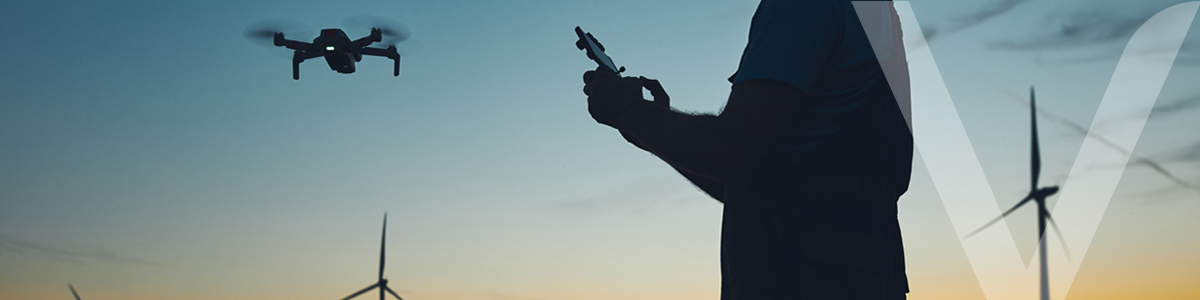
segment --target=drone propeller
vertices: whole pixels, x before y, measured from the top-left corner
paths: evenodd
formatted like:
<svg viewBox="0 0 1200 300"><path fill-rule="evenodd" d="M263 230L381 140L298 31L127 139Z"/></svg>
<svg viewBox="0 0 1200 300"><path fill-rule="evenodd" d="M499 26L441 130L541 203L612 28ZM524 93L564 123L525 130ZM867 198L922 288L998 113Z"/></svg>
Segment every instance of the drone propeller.
<svg viewBox="0 0 1200 300"><path fill-rule="evenodd" d="M302 40L311 39L313 36L312 30L307 26L300 22L280 19L274 19L256 22L246 27L243 33L245 38L252 43L267 48L268 52L274 56L291 59L293 56L293 50L288 49L281 47L277 47L274 43L274 35L277 33L283 33L285 38Z"/></svg>
<svg viewBox="0 0 1200 300"><path fill-rule="evenodd" d="M251 42L259 45L274 48L273 38L276 33L283 33L287 38L304 40L312 38L312 31L309 27L302 23L295 21L279 19L273 19L256 22L246 27L243 33L246 39Z"/></svg>
<svg viewBox="0 0 1200 300"><path fill-rule="evenodd" d="M344 26L350 28L362 28L367 29L376 28L380 29L383 39L382 44L387 45L395 45L408 39L411 37L411 33L407 28L399 22L389 18L377 16L363 15L348 18L343 21Z"/></svg>

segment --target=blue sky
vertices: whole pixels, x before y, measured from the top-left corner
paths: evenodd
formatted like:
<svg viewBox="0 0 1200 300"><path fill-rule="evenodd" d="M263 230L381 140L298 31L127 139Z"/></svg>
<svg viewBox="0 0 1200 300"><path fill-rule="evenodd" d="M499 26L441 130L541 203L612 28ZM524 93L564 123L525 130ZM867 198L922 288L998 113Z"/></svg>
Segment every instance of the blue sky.
<svg viewBox="0 0 1200 300"><path fill-rule="evenodd" d="M725 78L735 71L756 1L428 1L272 2L52 1L13 3L0 13L0 32L11 44L0 51L0 207L0 298L44 299L65 297L65 282L73 282L87 298L339 298L372 282L382 213L389 212L388 273L394 288L408 299L717 298L720 208L654 157L626 144L615 131L594 123L586 113L580 74L595 65L573 46L575 25L595 34L628 74L659 78L681 111L716 112L729 92ZM1008 95L1037 85L1039 106L1086 127L1095 113L1127 35L1115 24L1146 17L1178 1L1153 1L1134 6L1115 1L912 1L925 31L940 30L930 46L998 199L1001 206L1011 205L1027 191L1027 109ZM1192 286L1122 280L1121 274L1147 272L1200 280L1200 261L1189 257L1199 241L1200 192L1181 188L1146 167L1129 167L1071 294L1111 288L1173 289L1199 294ZM302 80L291 80L289 61L243 39L242 30L256 21L278 18L296 20L317 29L341 26L343 18L364 14L386 16L407 24L414 36L403 45L403 76L392 78L389 60L365 57L354 75L336 74L317 59L302 64ZM955 235L918 157L911 191L900 203L914 293L921 298L983 298ZM1187 182L1200 184L1196 151L1199 109L1155 110L1134 153L1158 161ZM1083 139L1068 127L1043 120L1043 184L1062 182ZM1200 34L1194 26L1157 104L1161 106L1196 102ZM1065 25L1084 24L1096 29L1067 45L1037 44ZM1009 225L1015 232L1033 232L1033 214L1017 214ZM1014 238L1026 256L1032 255L1033 239ZM351 36L366 35L365 29L346 28ZM1127 266L1131 256L1142 260L1143 267Z"/></svg>

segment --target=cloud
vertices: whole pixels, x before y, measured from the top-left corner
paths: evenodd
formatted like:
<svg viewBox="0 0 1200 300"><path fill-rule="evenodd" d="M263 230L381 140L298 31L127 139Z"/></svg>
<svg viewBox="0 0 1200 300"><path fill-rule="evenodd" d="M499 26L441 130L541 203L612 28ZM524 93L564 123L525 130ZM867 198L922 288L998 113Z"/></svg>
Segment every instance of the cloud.
<svg viewBox="0 0 1200 300"><path fill-rule="evenodd" d="M0 252L11 252L20 254L29 252L38 254L55 259L72 262L91 261L103 262L124 265L161 266L161 264L141 259L124 256L105 251L84 251L70 250L42 244L33 243L17 239L4 235L0 235Z"/></svg>
<svg viewBox="0 0 1200 300"><path fill-rule="evenodd" d="M956 17L951 19L952 25L948 27L952 30L958 30L968 28L982 23L988 20L1011 10L1020 4L1026 2L1026 0L1002 0L993 2L987 5L982 9L966 15Z"/></svg>
<svg viewBox="0 0 1200 300"><path fill-rule="evenodd" d="M1153 108L1149 117L1152 119L1164 117L1193 109L1200 108L1200 93L1187 98L1183 98L1161 104L1156 104ZM1106 120L1098 120L1100 126L1106 126L1112 123L1120 123L1137 117L1137 113L1130 113L1123 117Z"/></svg>
<svg viewBox="0 0 1200 300"><path fill-rule="evenodd" d="M1187 98L1180 99L1161 105L1156 105L1153 109L1152 116L1161 116L1180 112L1196 108L1200 108L1200 94Z"/></svg>
<svg viewBox="0 0 1200 300"><path fill-rule="evenodd" d="M1113 10L1093 10L1056 14L1048 17L1045 26L1039 26L1040 32L1026 35L1022 38L999 41L990 46L996 49L1011 50L1028 50L1061 49L1098 45L1127 39L1148 19L1156 12L1131 14Z"/></svg>
<svg viewBox="0 0 1200 300"><path fill-rule="evenodd" d="M1196 161L1200 161L1200 141L1188 147L1181 150L1175 159L1183 160Z"/></svg>
<svg viewBox="0 0 1200 300"><path fill-rule="evenodd" d="M1178 54L1175 61L1176 63L1191 64L1200 64L1200 45L1197 45L1196 39L1185 39L1184 43L1181 46Z"/></svg>
<svg viewBox="0 0 1200 300"><path fill-rule="evenodd" d="M951 18L948 25L943 27L934 27L922 28L924 36L927 41L931 41L940 36L949 34L978 25L984 22L1011 10L1020 4L1028 1L1026 0L999 0L986 4L982 9L963 15Z"/></svg>
<svg viewBox="0 0 1200 300"><path fill-rule="evenodd" d="M1200 162L1200 140L1190 145L1173 151L1161 154L1156 156L1163 158L1164 161L1180 162Z"/></svg>
<svg viewBox="0 0 1200 300"><path fill-rule="evenodd" d="M1150 18L1167 7L1158 4L1150 4L1141 8L1115 7L1058 13L1046 17L1041 26L1036 26L1038 31L1015 38L997 41L988 45L991 49L1017 51L1070 50L1087 48L1102 50L1097 53L1083 56L1077 55L1049 60L1042 58L1038 58L1039 63L1086 63L1119 57L1124 49L1122 42L1126 41ZM1179 50L1175 62L1185 64L1200 64L1200 47L1194 39L1187 39Z"/></svg>

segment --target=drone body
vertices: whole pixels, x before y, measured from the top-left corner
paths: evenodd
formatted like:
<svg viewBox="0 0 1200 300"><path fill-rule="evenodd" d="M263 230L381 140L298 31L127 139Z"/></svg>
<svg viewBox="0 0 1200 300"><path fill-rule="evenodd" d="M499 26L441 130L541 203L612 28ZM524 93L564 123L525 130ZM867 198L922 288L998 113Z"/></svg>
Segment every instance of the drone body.
<svg viewBox="0 0 1200 300"><path fill-rule="evenodd" d="M294 79L299 80L299 64L308 59L319 57L324 57L330 68L335 71L346 74L354 73L356 69L355 63L361 61L363 55L380 56L394 60L394 76L399 76L400 56L394 44L386 49L367 47L372 44L382 40L383 30L373 27L370 35L352 41L341 29L322 29L320 35L310 43L286 39L282 32L274 32L272 44L294 50L292 60Z"/></svg>

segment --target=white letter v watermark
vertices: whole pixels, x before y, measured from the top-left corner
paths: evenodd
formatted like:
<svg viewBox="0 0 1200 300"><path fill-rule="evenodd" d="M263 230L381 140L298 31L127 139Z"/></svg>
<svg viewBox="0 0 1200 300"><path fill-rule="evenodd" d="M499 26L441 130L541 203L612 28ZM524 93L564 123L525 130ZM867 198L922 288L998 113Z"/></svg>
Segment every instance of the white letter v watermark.
<svg viewBox="0 0 1200 300"><path fill-rule="evenodd" d="M1069 248L1076 257L1069 263L1060 248L1054 247L1049 251L1050 289L1053 299L1064 300L1125 168L1084 169L1090 166L1126 166L1130 156L1101 143L1094 136L1103 136L1118 146L1130 150L1134 148L1198 8L1200 0L1172 6L1151 17L1134 34L1125 48L1061 193L1053 213ZM968 239L960 238L1002 213L997 203L914 15L908 1L896 1L894 6L902 24L911 82L912 107L911 118L914 140L987 299L1035 299L1039 294L1039 266L1025 267L1004 221ZM856 1L855 6L862 18L866 7L889 4L882 1ZM1095 124L1133 114L1132 121L1099 128ZM872 44L889 37L868 29Z"/></svg>

